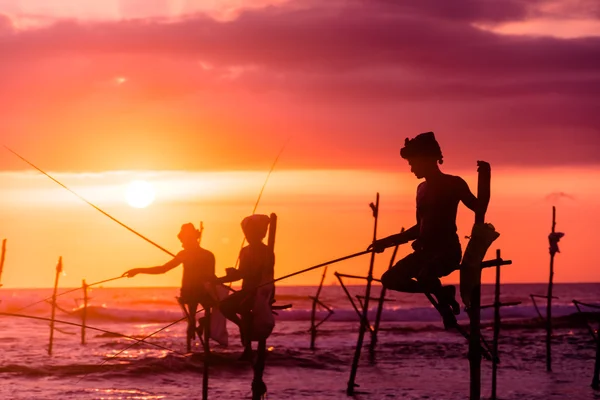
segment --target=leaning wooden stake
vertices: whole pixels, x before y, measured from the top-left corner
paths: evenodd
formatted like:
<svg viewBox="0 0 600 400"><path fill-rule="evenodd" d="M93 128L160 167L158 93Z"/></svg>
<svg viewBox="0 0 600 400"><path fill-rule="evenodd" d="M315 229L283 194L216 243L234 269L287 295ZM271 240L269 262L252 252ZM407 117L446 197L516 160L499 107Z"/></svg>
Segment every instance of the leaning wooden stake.
<svg viewBox="0 0 600 400"><path fill-rule="evenodd" d="M371 355L374 355L375 348L377 343L377 336L381 319L386 292L386 287L382 286L380 294L378 301L378 305L373 329L371 332L371 340L369 349ZM388 270L394 265L395 259L399 246L400 245L396 245L389 263ZM402 228L402 232L405 230Z"/></svg>
<svg viewBox="0 0 600 400"><path fill-rule="evenodd" d="M319 297L322 290L323 285L326 275L328 267L325 267L322 275L320 283L315 296L313 300L311 315L311 330L310 328L311 336L310 349L315 351L315 344L317 332L316 316L317 306L319 303Z"/></svg>
<svg viewBox="0 0 600 400"><path fill-rule="evenodd" d="M83 297L82 321L81 334L81 344L85 344L85 336L86 332L85 331L87 315L88 297L88 285L87 285L85 280L82 281Z"/></svg>
<svg viewBox="0 0 600 400"><path fill-rule="evenodd" d="M4 266L5 257L6 249L6 239L3 239L2 244L2 248L0 258L0 280L1 278ZM0 284L1 287L3 285L1 284Z"/></svg>
<svg viewBox="0 0 600 400"><path fill-rule="evenodd" d="M360 321L360 325L359 334L355 351L350 377L347 388L347 396L353 396L356 385L355 380L361 352L363 344L364 336L368 323L368 310L372 279L373 281L373 270L375 258L375 252L372 252L370 262L367 278L367 282L362 317ZM370 206L372 210L374 219L373 242L375 242L377 237L377 229L379 205L379 193L376 194L376 204L371 203Z"/></svg>
<svg viewBox="0 0 600 400"><path fill-rule="evenodd" d="M52 355L53 342L54 332L54 325L56 306L56 299L59 277L62 270L62 257L59 257L59 260L56 269L54 288L52 299L51 321L50 324L50 334L48 352L49 355Z"/></svg>
<svg viewBox="0 0 600 400"><path fill-rule="evenodd" d="M548 289L547 296L546 323L546 368L548 372L552 372L551 348L552 326L552 315L551 311L552 305L553 281L554 269L554 262L555 252L552 246L550 248L550 268ZM552 226L551 230L552 232L551 237L555 235L556 217L556 210L553 205L552 212Z"/></svg>
<svg viewBox="0 0 600 400"><path fill-rule="evenodd" d="M501 305L500 298L500 272L501 266L497 264L496 269L495 294L494 307L494 322L493 345L492 372L492 389L491 400L496 400L497 384L497 371L499 358L498 353L498 345L501 321L500 316L500 309ZM501 260L501 253L499 249L496 252L496 258Z"/></svg>

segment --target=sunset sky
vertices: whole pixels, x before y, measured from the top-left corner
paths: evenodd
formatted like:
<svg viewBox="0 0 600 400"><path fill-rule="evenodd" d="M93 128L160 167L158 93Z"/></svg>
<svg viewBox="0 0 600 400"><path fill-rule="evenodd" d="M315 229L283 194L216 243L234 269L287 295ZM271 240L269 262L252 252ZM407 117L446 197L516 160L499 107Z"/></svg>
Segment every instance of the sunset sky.
<svg viewBox="0 0 600 400"><path fill-rule="evenodd" d="M556 263L556 282L600 282L600 258L594 233L600 223L600 3L596 0L529 1L511 0L426 0L407 2L392 0L309 1L261 0L0 0L0 144L9 146L111 214L175 253L180 248L176 235L182 223L204 221L203 246L216 253L218 273L235 264L242 238L240 220L251 212L265 177L280 150L286 145L265 190L257 212L279 214L276 276L364 249L372 237L372 220L368 205L381 192L380 237L413 225L417 181L398 152L406 137L434 130L444 153L443 171L463 176L476 192L476 160L487 160L492 166L492 197L487 218L502 235L493 246L515 263L503 271L504 282L546 282L552 204L557 206L558 230L566 233ZM123 229L0 147L0 238L8 238L8 251L2 281L4 287L51 287L57 257L64 258L63 287L115 277L130 268L164 264L170 257ZM147 180L157 193L154 204L137 210L126 203L125 190L132 180ZM143 276L114 282L115 286L179 286L181 268L162 276ZM365 274L368 257L333 266L330 271ZM473 215L461 205L458 224L461 238L470 233ZM317 284L320 271L293 278L285 284ZM390 251L377 258L376 277L386 269ZM492 282L492 271L485 271L484 281ZM459 274L452 274L445 282L457 282Z"/></svg>

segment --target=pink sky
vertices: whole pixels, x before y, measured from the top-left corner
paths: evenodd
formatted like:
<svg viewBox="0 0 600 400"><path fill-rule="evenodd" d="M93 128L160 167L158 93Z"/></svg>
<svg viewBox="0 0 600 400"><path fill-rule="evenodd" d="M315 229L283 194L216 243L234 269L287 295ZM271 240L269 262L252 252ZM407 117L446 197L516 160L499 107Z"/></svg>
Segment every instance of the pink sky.
<svg viewBox="0 0 600 400"><path fill-rule="evenodd" d="M0 0L0 131L1 141L54 173L74 172L147 171L216 172L267 171L280 147L291 137L277 170L306 172L290 193L300 194L315 182L304 179L316 171L354 171L379 177L407 173L406 163L397 156L405 137L433 129L442 145L447 173L472 174L477 159L488 160L501 175L490 217L520 216L507 231L518 237L517 225L546 224L552 202L545 199L555 193L565 193L559 201L575 230L564 239L579 243L578 256L570 260L573 275L562 280L599 280L598 273L590 271L600 260L584 252L592 243L583 215L596 222L600 214L593 182L600 175L600 110L596 96L600 89L600 4L596 1L444 1L276 1L96 0L92 1ZM373 178L380 186L344 175L352 195L345 199L328 189L330 182L321 181L322 196L332 202L356 211L378 191L385 192L390 181ZM546 249L541 238L540 254L526 262L544 264L535 274L507 275L512 281L545 279ZM164 218L163 225L145 228L163 232L184 222L184 207L167 216L147 215L154 220ZM301 222L307 210L280 201L264 212L292 209L287 219ZM0 171L23 171L27 167L7 152L0 159ZM1 223L0 235L14 242L26 237L28 231ZM404 180L407 190L395 193L394 201L413 202L417 180ZM540 217L521 211L522 204L540 204ZM507 248L527 258L522 239ZM7 208L0 215L16 224L14 208ZM245 188L244 199L251 204L258 189ZM238 223L224 218L230 226L222 236L233 236ZM342 218L330 233L350 231ZM46 231L58 228L54 219L40 221ZM71 248L74 239L67 235L57 248ZM337 242L331 256L350 250ZM520 182L521 197L511 186L512 180ZM238 218L252 209L240 204ZM97 218L86 222L88 229L96 229ZM108 252L112 242L94 244ZM221 258L227 259L234 248L223 249ZM89 249L82 249L75 257L85 258ZM391 220L405 220L395 213ZM360 229L370 225L367 217ZM13 186L2 186L3 194ZM242 202L233 196L226 201ZM327 238L313 238L316 244Z"/></svg>

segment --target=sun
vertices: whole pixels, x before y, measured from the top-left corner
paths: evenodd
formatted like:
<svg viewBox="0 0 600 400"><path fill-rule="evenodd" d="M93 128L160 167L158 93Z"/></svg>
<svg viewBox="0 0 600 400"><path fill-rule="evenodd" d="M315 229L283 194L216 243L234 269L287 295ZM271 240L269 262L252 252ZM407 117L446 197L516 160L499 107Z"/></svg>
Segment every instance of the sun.
<svg viewBox="0 0 600 400"><path fill-rule="evenodd" d="M155 199L155 195L156 195L154 187L148 182L143 180L135 180L130 182L126 189L125 196L127 202L131 207L138 208L144 208L152 204Z"/></svg>

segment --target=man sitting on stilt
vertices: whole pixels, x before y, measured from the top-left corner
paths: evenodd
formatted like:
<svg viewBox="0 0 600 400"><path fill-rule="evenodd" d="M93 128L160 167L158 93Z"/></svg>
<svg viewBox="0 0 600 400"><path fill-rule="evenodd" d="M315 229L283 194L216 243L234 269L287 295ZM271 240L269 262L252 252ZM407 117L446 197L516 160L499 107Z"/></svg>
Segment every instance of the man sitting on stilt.
<svg viewBox="0 0 600 400"><path fill-rule="evenodd" d="M239 260L239 269L231 268L226 269L227 276L218 279L218 282L224 283L236 281L242 279L242 290L230 295L220 303L220 310L225 317L235 323L240 329L241 340L244 347L242 359L251 360L252 356L251 341L258 337L266 339L273 329L274 323L271 307L274 300L274 284L270 283L274 278L274 268L275 258L273 250L263 242L269 228L270 218L266 215L255 214L244 219L241 225L248 244L240 251Z"/></svg>
<svg viewBox="0 0 600 400"><path fill-rule="evenodd" d="M195 315L199 303L206 310L216 303L216 291L215 258L213 253L201 247L199 241L201 234L192 223L183 224L178 236L183 248L172 260L161 266L145 268L135 268L127 271L122 275L131 278L140 273L149 274L163 274L183 263L183 275L179 301L188 307L188 328L187 332L188 338L193 339L197 330L202 331L196 327ZM199 339L202 332L198 332Z"/></svg>
<svg viewBox="0 0 600 400"><path fill-rule="evenodd" d="M455 314L460 314L460 307L455 298L456 290L454 286L442 286L440 278L448 275L459 268L462 256L462 251L457 233L456 218L458 205L461 201L470 209L476 212L479 207L486 207L471 192L466 182L461 177L445 174L441 171L438 164L442 164L442 152L433 132L418 134L414 139L406 139L404 148L400 151L401 157L407 160L413 172L418 179L426 179L417 187L416 225L403 232L376 241L369 247L378 252L382 252L385 248L413 241L412 245L414 252L405 257L388 270L380 279L385 289L413 293L432 293L438 300L438 310L441 314L446 328L452 328L456 323Z"/></svg>

